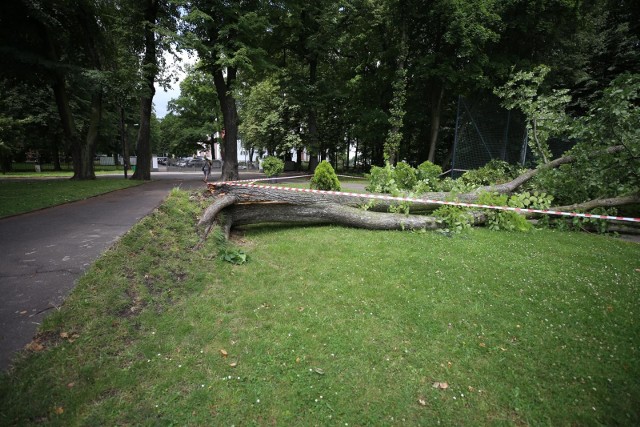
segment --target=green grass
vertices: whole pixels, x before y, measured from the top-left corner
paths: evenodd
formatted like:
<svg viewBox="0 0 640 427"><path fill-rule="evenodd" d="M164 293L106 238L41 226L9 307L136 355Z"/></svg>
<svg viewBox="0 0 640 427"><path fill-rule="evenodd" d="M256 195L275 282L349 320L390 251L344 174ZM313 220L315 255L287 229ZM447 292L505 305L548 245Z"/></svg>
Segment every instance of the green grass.
<svg viewBox="0 0 640 427"><path fill-rule="evenodd" d="M61 170L55 171L53 163L45 163L40 165L41 172L36 172L35 169L36 163L16 162L12 164L12 170L8 172L3 172L1 176L10 177L52 177L67 176L71 177L73 174L73 165L70 163L61 163ZM123 169L122 165L104 165L94 164L94 168L96 175L118 173L123 173Z"/></svg>
<svg viewBox="0 0 640 427"><path fill-rule="evenodd" d="M75 181L60 179L38 180L7 180L0 182L0 217L4 217L36 210L78 200L84 199L108 192L141 184L143 182L120 179L100 179L88 181Z"/></svg>
<svg viewBox="0 0 640 427"><path fill-rule="evenodd" d="M238 266L222 262L217 256L221 244L214 234L204 243L198 239L194 225L205 200L176 190L165 204L126 235L91 268L60 310L47 317L37 341L45 350L26 353L9 375L0 378L0 424L105 425L393 425L397 424L494 425L637 425L640 421L640 329L638 311L640 300L640 245L598 236L542 231L523 234L477 230L451 238L436 233L376 232L336 227L251 226L234 236L232 243L249 253L249 263ZM433 388L434 383L447 383L447 389Z"/></svg>

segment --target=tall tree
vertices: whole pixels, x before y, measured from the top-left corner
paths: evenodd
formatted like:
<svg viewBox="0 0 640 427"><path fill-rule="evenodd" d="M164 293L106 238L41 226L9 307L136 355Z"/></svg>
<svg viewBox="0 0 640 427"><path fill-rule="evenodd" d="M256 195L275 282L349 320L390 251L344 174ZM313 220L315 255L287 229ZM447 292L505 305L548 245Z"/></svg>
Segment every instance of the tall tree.
<svg viewBox="0 0 640 427"><path fill-rule="evenodd" d="M137 159L136 160L136 169L131 179L146 180L150 180L151 164L151 118L156 77L158 73L158 68L156 32L156 28L158 17L160 10L160 0L145 0L142 3L143 11L141 24L143 28L144 40L144 54L141 66L142 81L143 91L140 98L140 118L139 129L136 146Z"/></svg>
<svg viewBox="0 0 640 427"><path fill-rule="evenodd" d="M239 121L235 93L241 72L250 72L260 67L264 60L263 56L264 52L259 46L259 39L266 34L263 4L259 1L245 1L193 0L186 2L185 8L188 13L185 17L184 43L196 49L200 59L212 75L224 123L224 134L222 146L223 155L222 180L234 180L238 178L238 159L237 146Z"/></svg>

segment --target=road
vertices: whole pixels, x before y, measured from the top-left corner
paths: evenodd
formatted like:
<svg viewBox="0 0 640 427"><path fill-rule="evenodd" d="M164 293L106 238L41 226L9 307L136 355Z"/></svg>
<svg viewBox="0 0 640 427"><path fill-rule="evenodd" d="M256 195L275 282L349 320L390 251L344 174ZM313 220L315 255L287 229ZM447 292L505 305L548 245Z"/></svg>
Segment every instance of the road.
<svg viewBox="0 0 640 427"><path fill-rule="evenodd" d="M152 173L152 181L139 186L117 191L96 197L8 218L0 219L0 246L3 252L0 258L0 294L2 298L0 305L0 370L7 370L16 351L23 349L32 339L44 316L61 305L79 278L96 259L135 224L159 206L173 188L191 189L204 188L201 172L185 173L159 173ZM242 173L240 179L253 178L258 174Z"/></svg>

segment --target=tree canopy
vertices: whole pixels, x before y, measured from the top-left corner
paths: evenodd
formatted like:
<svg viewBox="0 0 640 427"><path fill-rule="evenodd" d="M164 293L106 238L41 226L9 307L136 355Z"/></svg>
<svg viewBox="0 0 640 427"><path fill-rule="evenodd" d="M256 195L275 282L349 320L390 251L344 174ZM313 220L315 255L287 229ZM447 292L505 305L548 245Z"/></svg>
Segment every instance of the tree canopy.
<svg viewBox="0 0 640 427"><path fill-rule="evenodd" d="M594 123L594 104L616 101L609 86L624 75L632 81L640 70L640 8L636 2L613 0L480 0L439 0L427 3L413 0L228 1L210 0L79 0L21 0L0 4L0 85L2 89L0 120L0 157L3 170L11 169L11 163L35 152L40 159L72 159L76 179L93 179L92 159L95 153L121 153L124 145L140 157L135 179L148 179L153 132L159 132L160 145L155 148L174 155L187 155L222 130L223 179L238 178L237 139L248 149L284 156L293 151L311 155L310 168L325 158L338 166L366 171L372 166L404 160L416 166L427 159L447 169L451 161L458 95L485 98L502 86L504 107L521 110L527 119L532 146L542 164L552 159L545 145L555 137L550 123L561 117L583 123ZM163 52L177 50L196 52L200 61L181 85L182 95L170 103L169 114L156 123L152 118L154 83L167 84ZM603 138L604 130L565 133L575 140ZM536 96L527 96L527 81L536 85ZM520 82L509 89L504 84L520 76Z"/></svg>

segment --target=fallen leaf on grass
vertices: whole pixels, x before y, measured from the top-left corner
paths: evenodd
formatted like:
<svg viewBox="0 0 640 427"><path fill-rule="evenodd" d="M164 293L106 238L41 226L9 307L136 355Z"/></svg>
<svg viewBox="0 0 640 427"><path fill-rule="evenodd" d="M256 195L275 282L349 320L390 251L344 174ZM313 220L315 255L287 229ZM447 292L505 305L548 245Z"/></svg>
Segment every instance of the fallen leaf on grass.
<svg viewBox="0 0 640 427"><path fill-rule="evenodd" d="M71 382L67 384L68 389L69 388L73 388L75 385L75 383L73 382Z"/></svg>
<svg viewBox="0 0 640 427"><path fill-rule="evenodd" d="M69 338L69 334L66 332L61 332L59 335L60 337L64 339Z"/></svg>
<svg viewBox="0 0 640 427"><path fill-rule="evenodd" d="M418 403L422 406L426 406L427 404L427 403L424 397L420 397L419 399L418 397Z"/></svg>
<svg viewBox="0 0 640 427"><path fill-rule="evenodd" d="M54 410L55 414L60 415L64 413L64 411L63 407L56 407Z"/></svg>
<svg viewBox="0 0 640 427"><path fill-rule="evenodd" d="M26 345L25 349L28 350L36 352L40 352L40 351L44 350L44 346L38 342L37 341L33 341Z"/></svg>
<svg viewBox="0 0 640 427"><path fill-rule="evenodd" d="M228 355L227 351L223 349L220 349L220 352L221 356L226 358Z"/></svg>
<svg viewBox="0 0 640 427"><path fill-rule="evenodd" d="M449 386L447 382L434 382L432 386L434 388L440 389L441 390L448 389Z"/></svg>
<svg viewBox="0 0 640 427"><path fill-rule="evenodd" d="M235 368L237 366L237 362L233 362L229 364L230 367Z"/></svg>

